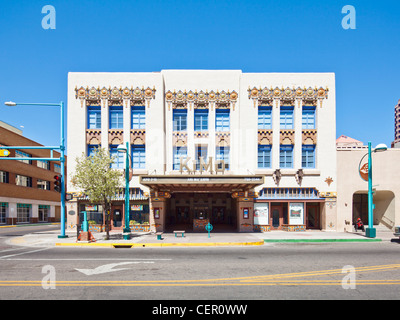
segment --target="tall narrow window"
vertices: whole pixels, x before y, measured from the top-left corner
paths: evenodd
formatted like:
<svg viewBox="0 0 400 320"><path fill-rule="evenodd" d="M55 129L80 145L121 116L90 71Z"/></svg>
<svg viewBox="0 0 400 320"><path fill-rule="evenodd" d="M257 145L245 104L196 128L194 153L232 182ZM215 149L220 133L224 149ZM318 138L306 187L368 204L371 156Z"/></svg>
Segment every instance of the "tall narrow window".
<svg viewBox="0 0 400 320"><path fill-rule="evenodd" d="M187 129L187 110L185 109L174 109L173 112L173 131L186 131Z"/></svg>
<svg viewBox="0 0 400 320"><path fill-rule="evenodd" d="M123 110L122 106L110 106L109 111L109 128L112 129L123 129Z"/></svg>
<svg viewBox="0 0 400 320"><path fill-rule="evenodd" d="M223 160L225 164L225 170L229 170L230 166L230 147L217 147L216 150L216 160Z"/></svg>
<svg viewBox="0 0 400 320"><path fill-rule="evenodd" d="M5 171L0 171L0 183L9 183L9 173Z"/></svg>
<svg viewBox="0 0 400 320"><path fill-rule="evenodd" d="M217 109L216 112L216 116L215 114L216 120L215 127L216 131L229 131L230 129L230 110L228 109Z"/></svg>
<svg viewBox="0 0 400 320"><path fill-rule="evenodd" d="M208 129L208 109L195 109L194 114L194 130L197 131L207 131Z"/></svg>
<svg viewBox="0 0 400 320"><path fill-rule="evenodd" d="M281 106L280 111L280 129L293 129L293 113L294 107L292 106Z"/></svg>
<svg viewBox="0 0 400 320"><path fill-rule="evenodd" d="M0 202L0 224L5 224L7 221L7 215L8 207L8 203L4 202Z"/></svg>
<svg viewBox="0 0 400 320"><path fill-rule="evenodd" d="M271 168L271 146L269 145L259 145L258 148L258 168Z"/></svg>
<svg viewBox="0 0 400 320"><path fill-rule="evenodd" d="M145 146L143 145L133 145L131 146L132 152L132 168L135 169L145 169Z"/></svg>
<svg viewBox="0 0 400 320"><path fill-rule="evenodd" d="M99 145L88 145L87 148L87 157L93 156L95 152L96 149L100 147ZM55 172L56 170L56 165L55 167Z"/></svg>
<svg viewBox="0 0 400 320"><path fill-rule="evenodd" d="M111 164L111 168L114 169L121 169L125 168L125 153L117 151L117 145L110 145L109 152L111 157L114 157L114 163Z"/></svg>
<svg viewBox="0 0 400 320"><path fill-rule="evenodd" d="M87 128L90 129L101 129L101 107L99 106L88 106L87 113L88 117L87 122Z"/></svg>
<svg viewBox="0 0 400 320"><path fill-rule="evenodd" d="M281 145L280 150L280 168L293 168L293 145Z"/></svg>
<svg viewBox="0 0 400 320"><path fill-rule="evenodd" d="M180 168L180 166L181 156L183 160L185 160L187 156L187 147L174 147L173 150L173 170L179 170Z"/></svg>
<svg viewBox="0 0 400 320"><path fill-rule="evenodd" d="M315 168L315 146L313 145L303 145L302 148L302 168Z"/></svg>
<svg viewBox="0 0 400 320"><path fill-rule="evenodd" d="M315 123L315 107L313 106L303 106L302 115L302 129L314 129L316 128Z"/></svg>
<svg viewBox="0 0 400 320"><path fill-rule="evenodd" d="M207 162L208 164L207 153L207 146L205 145L196 145L196 170L199 170L200 168L200 157L202 157L204 162Z"/></svg>
<svg viewBox="0 0 400 320"><path fill-rule="evenodd" d="M271 129L272 127L272 107L266 106L259 106L258 111L258 129Z"/></svg>
<svg viewBox="0 0 400 320"><path fill-rule="evenodd" d="M145 107L143 106L132 106L131 113L131 129L145 129Z"/></svg>

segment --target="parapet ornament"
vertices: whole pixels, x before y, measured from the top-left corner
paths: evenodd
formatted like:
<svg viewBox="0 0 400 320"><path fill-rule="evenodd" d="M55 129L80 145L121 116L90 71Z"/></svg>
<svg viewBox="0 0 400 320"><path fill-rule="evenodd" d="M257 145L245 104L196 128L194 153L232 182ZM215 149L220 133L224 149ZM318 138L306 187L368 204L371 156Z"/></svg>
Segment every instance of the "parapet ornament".
<svg viewBox="0 0 400 320"><path fill-rule="evenodd" d="M113 88L109 87L108 89L104 87L100 89L100 87L95 88L94 86L90 88L81 86L78 90L77 86L75 89L76 93L76 98L81 100L81 107L83 107L85 101L87 105L100 105L101 101L108 100L110 105L122 104L123 101L130 101L130 105L145 104L149 107L150 105L150 101L155 98L155 94L156 90L154 86L152 90L150 87L145 88L143 86L141 89L138 87L129 89L128 87L123 88L121 87L119 88L115 86Z"/></svg>
<svg viewBox="0 0 400 320"><path fill-rule="evenodd" d="M293 105L296 99L303 101L303 105L317 105L318 100L320 103L321 108L322 106L322 101L328 98L328 88L324 89L320 86L319 90L316 86L314 89L310 87L307 89L305 86L303 89L299 87L297 88L293 87L292 89L288 87L285 89L276 87L275 89L266 87L262 88L261 89L261 85L259 88L253 87L252 90L249 86L248 91L248 98L253 100L254 107L261 105L272 105L272 100L280 100L281 105Z"/></svg>

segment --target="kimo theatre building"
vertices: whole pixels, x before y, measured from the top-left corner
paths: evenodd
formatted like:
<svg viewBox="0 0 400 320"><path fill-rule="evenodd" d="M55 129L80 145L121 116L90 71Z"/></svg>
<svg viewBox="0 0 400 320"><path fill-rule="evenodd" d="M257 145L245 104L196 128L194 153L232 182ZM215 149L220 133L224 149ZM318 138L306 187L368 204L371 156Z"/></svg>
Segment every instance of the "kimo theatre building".
<svg viewBox="0 0 400 320"><path fill-rule="evenodd" d="M132 176L129 186L131 192L142 194L141 203L148 213L148 220L151 230L164 231L182 229L195 232L205 231L204 226L209 222L214 226L213 230L245 232L277 230L304 230L309 229L336 230L336 126L335 75L330 73L244 73L239 70L164 70L151 73L69 73L68 86L68 154L71 160L84 153L90 155L94 147L107 148L116 159L114 169L122 171L125 167L125 155L115 150L118 145L129 143L129 159ZM82 196L69 204L69 225L74 225L79 204L89 200ZM121 224L125 221L123 199L116 198L114 205L121 214ZM68 165L68 174L74 174L75 162ZM69 183L67 192L82 192Z"/></svg>

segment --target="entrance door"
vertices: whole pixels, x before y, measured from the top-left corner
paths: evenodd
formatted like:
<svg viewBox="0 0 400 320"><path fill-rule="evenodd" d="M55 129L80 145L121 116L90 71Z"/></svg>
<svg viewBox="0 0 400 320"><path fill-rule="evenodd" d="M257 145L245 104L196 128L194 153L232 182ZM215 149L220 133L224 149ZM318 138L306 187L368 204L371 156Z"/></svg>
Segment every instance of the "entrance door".
<svg viewBox="0 0 400 320"><path fill-rule="evenodd" d="M320 204L318 203L307 203L306 209L307 208L306 228L309 229L320 229L320 212L319 207L320 209Z"/></svg>
<svg viewBox="0 0 400 320"><path fill-rule="evenodd" d="M271 225L273 229L281 229L283 222L283 210L282 206L272 206L271 219L272 221Z"/></svg>
<svg viewBox="0 0 400 320"><path fill-rule="evenodd" d="M119 209L114 209L113 214L113 227L117 228L122 227L122 211Z"/></svg>

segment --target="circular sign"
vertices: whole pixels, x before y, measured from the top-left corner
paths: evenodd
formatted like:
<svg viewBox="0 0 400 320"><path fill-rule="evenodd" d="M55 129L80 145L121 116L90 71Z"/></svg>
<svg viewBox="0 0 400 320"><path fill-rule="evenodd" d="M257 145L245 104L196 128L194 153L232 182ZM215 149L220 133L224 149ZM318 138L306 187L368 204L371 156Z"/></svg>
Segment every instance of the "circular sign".
<svg viewBox="0 0 400 320"><path fill-rule="evenodd" d="M368 181L368 163L365 163L360 169L359 171L360 175L363 180Z"/></svg>

